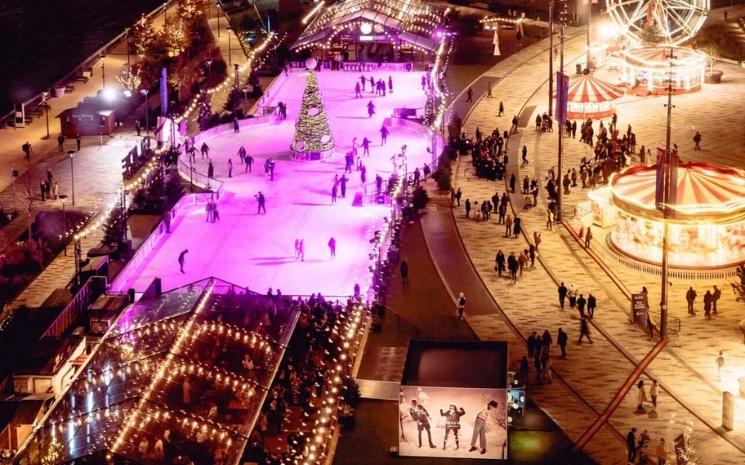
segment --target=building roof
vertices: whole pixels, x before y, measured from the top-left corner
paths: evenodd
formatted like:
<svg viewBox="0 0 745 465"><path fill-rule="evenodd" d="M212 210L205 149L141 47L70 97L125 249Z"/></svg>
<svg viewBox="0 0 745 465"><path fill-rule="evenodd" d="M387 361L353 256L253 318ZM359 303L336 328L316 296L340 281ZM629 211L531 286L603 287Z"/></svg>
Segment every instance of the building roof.
<svg viewBox="0 0 745 465"><path fill-rule="evenodd" d="M105 464L107 454L116 458L119 464L175 464L177 456L195 463L203 463L220 449L225 453L226 463L237 463L258 415L297 320L298 311L285 302L277 302L211 278L129 306L116 321L80 373L50 411L25 447L14 459L14 464L32 465L39 462L39 457L54 456L49 465L76 463ZM158 441L169 451L165 458L157 459L153 453ZM249 358L254 368L247 367Z"/></svg>
<svg viewBox="0 0 745 465"><path fill-rule="evenodd" d="M672 220L685 220L697 222L712 220L723 222L729 222L745 220L745 172L734 168L719 167L705 163L688 163L677 166L675 178L677 183L674 201L669 204L673 213ZM661 212L657 210L655 201L657 165L649 166L638 165L626 169L612 178L609 184L613 203L623 210L632 213L656 217L660 216Z"/></svg>
<svg viewBox="0 0 745 465"><path fill-rule="evenodd" d="M336 35L344 29L358 31L360 26L364 23L370 24L372 28L371 35L385 35L392 40L396 39L429 51L436 51L439 42L435 37L436 29L442 24L445 11L442 7L424 0L340 0L327 8L316 17L291 47L293 49L304 48L321 45L329 45Z"/></svg>
<svg viewBox="0 0 745 465"><path fill-rule="evenodd" d="M45 376L51 376L57 373L67 359L83 340L82 336L73 334L65 337L44 337L38 341L15 371L15 374L26 375L31 374Z"/></svg>
<svg viewBox="0 0 745 465"><path fill-rule="evenodd" d="M596 78L588 74L571 80L568 87L568 101L574 103L598 103L610 101L617 99L624 95L624 90L620 87Z"/></svg>

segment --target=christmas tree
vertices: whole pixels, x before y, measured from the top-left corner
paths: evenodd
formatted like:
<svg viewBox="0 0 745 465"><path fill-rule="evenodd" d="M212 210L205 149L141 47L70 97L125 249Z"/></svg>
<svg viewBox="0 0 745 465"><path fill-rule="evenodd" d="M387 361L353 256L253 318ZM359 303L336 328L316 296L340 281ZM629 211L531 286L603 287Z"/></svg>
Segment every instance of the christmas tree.
<svg viewBox="0 0 745 465"><path fill-rule="evenodd" d="M328 120L320 94L317 77L314 71L309 71L299 115L295 127L295 132L291 146L291 150L297 153L328 152L334 148L334 143Z"/></svg>

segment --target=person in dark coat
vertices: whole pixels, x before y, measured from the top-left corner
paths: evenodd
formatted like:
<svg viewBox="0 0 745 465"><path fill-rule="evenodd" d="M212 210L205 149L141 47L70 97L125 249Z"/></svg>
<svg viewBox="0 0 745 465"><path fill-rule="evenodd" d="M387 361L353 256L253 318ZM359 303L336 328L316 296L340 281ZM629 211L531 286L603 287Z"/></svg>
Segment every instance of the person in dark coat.
<svg viewBox="0 0 745 465"><path fill-rule="evenodd" d="M515 236L516 237L520 235L521 231L521 220L519 216L515 216L513 224L513 229L512 231Z"/></svg>
<svg viewBox="0 0 745 465"><path fill-rule="evenodd" d="M591 293L588 295L587 302L587 308L588 314L590 319L593 319L595 310L597 305L596 298Z"/></svg>
<svg viewBox="0 0 745 465"><path fill-rule="evenodd" d="M557 345L559 345L561 352L561 358L566 358L566 346L568 342L568 336L566 332L564 332L562 328L558 329L557 341Z"/></svg>
<svg viewBox="0 0 745 465"><path fill-rule="evenodd" d="M564 284L564 282L561 282L560 286L558 288L558 292L560 307L563 311L564 307L565 299L567 295L568 290Z"/></svg>
<svg viewBox="0 0 745 465"><path fill-rule="evenodd" d="M505 258L504 254L500 249L496 255L496 260L495 258L496 264L495 269L498 273L498 277L499 275L500 277L505 270Z"/></svg>

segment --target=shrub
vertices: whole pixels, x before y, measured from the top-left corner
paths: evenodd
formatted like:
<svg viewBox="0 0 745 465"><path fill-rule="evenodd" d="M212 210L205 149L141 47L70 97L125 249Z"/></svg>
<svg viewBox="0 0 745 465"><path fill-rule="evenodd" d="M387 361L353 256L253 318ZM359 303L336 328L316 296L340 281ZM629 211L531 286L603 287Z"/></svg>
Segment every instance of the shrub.
<svg viewBox="0 0 745 465"><path fill-rule="evenodd" d="M412 204L415 210L419 210L425 207L429 199L428 195L425 189L421 186L417 186L414 190L412 196Z"/></svg>
<svg viewBox="0 0 745 465"><path fill-rule="evenodd" d="M449 191L452 187L451 176L452 178L452 170L449 159L448 161L439 163L438 168L433 174L433 178L437 184L439 189L445 191Z"/></svg>

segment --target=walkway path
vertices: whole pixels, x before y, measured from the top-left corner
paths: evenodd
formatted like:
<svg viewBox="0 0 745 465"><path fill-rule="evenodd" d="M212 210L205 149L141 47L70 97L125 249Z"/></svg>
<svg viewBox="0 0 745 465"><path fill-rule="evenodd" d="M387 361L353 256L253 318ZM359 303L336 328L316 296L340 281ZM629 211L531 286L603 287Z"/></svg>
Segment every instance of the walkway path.
<svg viewBox="0 0 745 465"><path fill-rule="evenodd" d="M474 265L507 316L523 335L548 328L555 332L559 325L569 332L571 337L577 337L577 315L569 311L561 312L556 303L556 278L577 284L581 292L592 292L598 297L599 307L593 345L571 346L568 360L556 359L552 369L572 386L594 409L603 409L635 366L628 358L639 360L651 347L628 322L623 311L628 305L616 287L583 257L581 266L575 257L583 255L572 243L568 249L559 232L545 232L542 207L522 212L522 195L512 195L512 201L530 235L536 229L542 231L541 262L548 264L530 269L514 284L494 276L494 255L499 248L506 253L528 248L524 239L505 239L502 227L494 221L478 223L464 219L460 211L456 213L458 228ZM694 442L701 463L740 463L745 455L728 441L740 444L736 435L725 438L711 428L719 424L714 419L722 409L716 394L702 396L700 378L694 375L680 377L680 363L674 364L675 357L668 351L655 362L648 373L659 378L664 388L660 396L658 410L635 415L635 392L628 396L609 423L624 433L632 426L649 430L654 439L663 434L669 443L690 423L694 429ZM509 118L524 106L532 114L534 104L542 113L548 91L544 84L548 52L532 58L525 51L514 57L525 62L518 72L505 77L494 87L494 99L483 99L477 103L465 125L466 132L472 134L477 126L488 132L495 127L508 130ZM504 192L505 185L474 178L469 158L463 158L458 165L456 183L472 201L488 199L497 191ZM539 153L550 158L555 151L550 144L556 135L535 136L529 128L510 141L510 171L517 171L517 149L526 143L530 154ZM469 317L469 322L480 335L488 335L498 316ZM569 40L567 45L569 69L582 51L582 41ZM507 118L500 120L495 117L500 99L505 103ZM685 407L692 407L698 413L705 412L709 424L705 424ZM723 144L736 145L732 140L723 140ZM533 165L529 165L530 175L535 176ZM660 130L650 124L645 130ZM560 427L568 424L559 420ZM550 165L547 159L544 172Z"/></svg>

